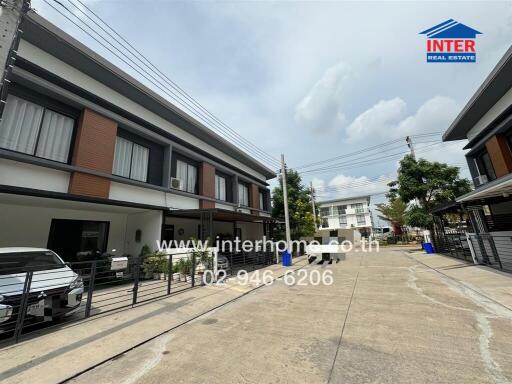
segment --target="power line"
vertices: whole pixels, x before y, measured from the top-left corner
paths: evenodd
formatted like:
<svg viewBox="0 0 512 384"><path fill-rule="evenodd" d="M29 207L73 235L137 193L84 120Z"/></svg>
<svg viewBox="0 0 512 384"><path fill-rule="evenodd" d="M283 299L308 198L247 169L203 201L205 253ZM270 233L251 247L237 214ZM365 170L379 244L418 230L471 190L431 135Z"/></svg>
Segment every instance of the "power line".
<svg viewBox="0 0 512 384"><path fill-rule="evenodd" d="M225 123L208 110L175 82L171 79L138 50L127 40L90 8L80 0L75 0L79 3L99 20L104 25L124 42L128 45L129 49L114 36L99 24L91 17L79 7L70 0L67 1L71 4L102 30L115 40L120 45L124 48L134 57L146 66L154 71L159 77L196 106L207 114L211 118L222 126L227 130L238 137L257 151L267 157L274 162L279 163L279 160L266 152L239 134Z"/></svg>
<svg viewBox="0 0 512 384"><path fill-rule="evenodd" d="M403 141L403 138L397 138L392 140L372 146L346 154L341 155L334 157L311 163L300 165L292 168L295 170L306 168L310 168L309 167L331 162L344 158L350 157L356 155L367 152L372 152L376 150L380 150L384 147ZM415 137L422 138L432 136L436 136L440 134L440 132L434 132L432 133L427 133L423 134L411 135L411 137Z"/></svg>
<svg viewBox="0 0 512 384"><path fill-rule="evenodd" d="M362 161L354 161L347 163L343 163L336 165L313 169L300 172L298 174L320 173L331 172L329 171L344 169L349 168L353 168L375 164L375 162L381 163L379 162L391 161L396 160L400 158L404 155L409 153L409 151L403 151L395 153L384 156L375 157L362 160L361 159L353 159L356 160L360 160ZM442 146L449 143L442 143L435 142L435 143L427 146L427 147L438 146ZM417 153L422 153L425 151L418 150Z"/></svg>
<svg viewBox="0 0 512 384"><path fill-rule="evenodd" d="M69 13L111 46L120 53L123 57L118 54L108 47L66 15L47 1L48 0L44 0L46 4L78 28L128 66L148 81L174 100L179 99L182 101L181 105L187 109L197 117L197 113L195 109L185 102L171 90L157 79L151 74L135 62L122 51L95 30L88 24L57 0L52 0L63 7ZM249 141L237 134L237 136L230 133L214 124L202 115L201 114L203 122L205 120L216 127L217 130L229 136L231 140L239 145L249 152L250 154L264 162L269 163L274 167L275 165L273 158L269 155L262 151L258 153L251 152L255 149L248 146L245 142L250 143ZM237 137L242 139L246 141L244 142L237 142ZM81 11L77 6L73 4L78 9ZM123 49L127 49L124 45Z"/></svg>

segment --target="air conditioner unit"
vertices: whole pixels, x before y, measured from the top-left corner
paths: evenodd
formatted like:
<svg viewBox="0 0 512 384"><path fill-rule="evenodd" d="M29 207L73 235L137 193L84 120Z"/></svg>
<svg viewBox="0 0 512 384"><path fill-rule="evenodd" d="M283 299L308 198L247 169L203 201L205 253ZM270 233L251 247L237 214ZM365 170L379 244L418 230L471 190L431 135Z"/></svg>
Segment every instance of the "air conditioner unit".
<svg viewBox="0 0 512 384"><path fill-rule="evenodd" d="M479 175L478 177L474 178L474 183L476 187L480 186L487 183L488 181L488 177L485 175Z"/></svg>
<svg viewBox="0 0 512 384"><path fill-rule="evenodd" d="M171 188L174 189L183 190L183 182L182 180L177 178L171 177Z"/></svg>

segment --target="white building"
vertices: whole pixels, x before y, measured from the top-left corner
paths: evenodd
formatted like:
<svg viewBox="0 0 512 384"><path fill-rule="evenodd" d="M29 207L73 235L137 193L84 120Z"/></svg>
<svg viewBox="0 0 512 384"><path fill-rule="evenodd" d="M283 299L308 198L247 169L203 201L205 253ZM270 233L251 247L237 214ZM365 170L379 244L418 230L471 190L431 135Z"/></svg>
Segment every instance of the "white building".
<svg viewBox="0 0 512 384"><path fill-rule="evenodd" d="M324 233L327 231L331 232L330 237L344 237L343 233L347 233L339 230L356 230L362 237L367 237L371 234L372 228L372 219L370 207L370 196L362 196L343 199L337 199L318 202L321 220L319 231ZM338 233L334 234L336 230Z"/></svg>

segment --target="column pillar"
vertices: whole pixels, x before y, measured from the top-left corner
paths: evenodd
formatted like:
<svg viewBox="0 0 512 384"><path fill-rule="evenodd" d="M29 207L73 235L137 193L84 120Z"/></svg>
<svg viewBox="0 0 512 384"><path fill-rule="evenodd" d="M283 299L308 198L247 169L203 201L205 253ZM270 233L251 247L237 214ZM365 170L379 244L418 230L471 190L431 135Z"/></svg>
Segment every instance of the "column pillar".
<svg viewBox="0 0 512 384"><path fill-rule="evenodd" d="M215 199L215 168L213 165L206 162L201 162L199 168L199 195ZM215 201L203 199L200 199L200 209L215 208Z"/></svg>
<svg viewBox="0 0 512 384"><path fill-rule="evenodd" d="M109 119L89 109L84 109L80 117L74 145L72 160L72 165L106 173L111 174L113 164L117 131L117 122ZM78 171L71 174L68 191L71 194L90 196L104 198L108 198L110 189L110 179L102 177L79 172Z"/></svg>
<svg viewBox="0 0 512 384"><path fill-rule="evenodd" d="M512 173L512 155L511 151L507 142L507 137L500 135L495 135L489 139L486 143L486 148L490 158L497 178L504 176L508 174Z"/></svg>

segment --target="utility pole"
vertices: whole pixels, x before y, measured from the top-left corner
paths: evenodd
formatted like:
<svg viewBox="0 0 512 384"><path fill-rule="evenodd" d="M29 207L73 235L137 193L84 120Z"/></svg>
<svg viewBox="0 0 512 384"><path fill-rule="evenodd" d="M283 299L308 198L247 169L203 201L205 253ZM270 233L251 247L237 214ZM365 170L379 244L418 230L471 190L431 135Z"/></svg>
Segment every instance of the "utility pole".
<svg viewBox="0 0 512 384"><path fill-rule="evenodd" d="M310 184L311 196L312 207L314 220L315 227L315 231L317 228L316 215L315 198L313 184L311 180Z"/></svg>
<svg viewBox="0 0 512 384"><path fill-rule="evenodd" d="M290 224L289 220L288 201L287 185L286 174L286 167L284 158L284 154L281 154L281 176L282 180L283 198L285 217L285 224L286 236L287 248L291 255L291 251L290 247L291 245Z"/></svg>
<svg viewBox="0 0 512 384"><path fill-rule="evenodd" d="M416 159L415 152L412 140L410 136L407 136L406 138L406 142L410 150L410 153L412 157L414 160Z"/></svg>
<svg viewBox="0 0 512 384"><path fill-rule="evenodd" d="M19 27L24 16L30 8L30 0L11 0L13 1L0 0L0 28L2 32L0 39L0 65L2 72L0 76L0 121L5 106L7 95L7 89L10 82L11 73L15 63L20 37L22 32Z"/></svg>

